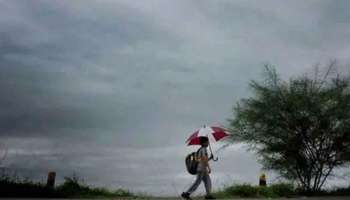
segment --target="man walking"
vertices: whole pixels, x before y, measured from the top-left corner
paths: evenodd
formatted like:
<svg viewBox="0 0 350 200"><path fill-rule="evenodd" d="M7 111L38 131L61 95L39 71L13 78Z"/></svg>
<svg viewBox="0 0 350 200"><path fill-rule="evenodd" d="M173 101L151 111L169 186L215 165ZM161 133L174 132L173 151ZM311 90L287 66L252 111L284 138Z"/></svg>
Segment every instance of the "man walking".
<svg viewBox="0 0 350 200"><path fill-rule="evenodd" d="M209 174L211 173L211 169L209 165L209 160L213 159L213 158L212 154L209 159L208 157L207 148L209 146L209 142L208 137L199 137L201 146L200 148L197 152L197 159L198 163L197 170L197 177L195 181L189 189L185 192L183 192L181 196L187 200L191 200L190 196L198 187L202 181L204 182L206 193L205 199L215 199L211 194L211 180Z"/></svg>

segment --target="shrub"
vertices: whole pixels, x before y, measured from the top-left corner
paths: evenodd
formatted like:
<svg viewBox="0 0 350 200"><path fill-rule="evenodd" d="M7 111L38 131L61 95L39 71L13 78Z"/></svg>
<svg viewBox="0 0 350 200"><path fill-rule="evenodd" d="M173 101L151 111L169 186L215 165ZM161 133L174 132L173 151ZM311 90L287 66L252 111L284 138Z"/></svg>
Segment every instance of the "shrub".
<svg viewBox="0 0 350 200"><path fill-rule="evenodd" d="M65 177L65 182L61 185L56 188L57 192L65 196L66 197L133 197L134 195L130 192L126 190L120 189L118 189L114 191L110 191L104 188L92 188L81 181L76 177L74 175L72 178L68 177Z"/></svg>
<svg viewBox="0 0 350 200"><path fill-rule="evenodd" d="M110 191L104 188L94 188L87 185L81 181L75 176L71 177L66 177L64 183L55 188L48 188L45 184L33 182L27 179L22 179L17 177L13 177L5 175L0 176L0 197L30 197L34 198L43 197L69 198L74 197L82 198L101 197L107 197L111 198L116 197L135 197L129 190L118 189L114 191Z"/></svg>
<svg viewBox="0 0 350 200"><path fill-rule="evenodd" d="M226 187L220 191L219 191L214 194L221 198L228 198L237 196L242 197L267 197L271 198L282 197L290 197L296 195L296 193L293 184L280 183L279 184L275 184L270 186L254 186L247 184L238 185L234 185L227 187Z"/></svg>
<svg viewBox="0 0 350 200"><path fill-rule="evenodd" d="M252 186L247 184L244 184L240 185L234 185L227 188L225 193L231 196L249 197L253 197L257 196L258 191L257 187Z"/></svg>
<svg viewBox="0 0 350 200"><path fill-rule="evenodd" d="M269 187L273 194L274 194L279 197L290 197L296 195L296 192L294 187L293 184L284 183L280 183L278 184L274 184Z"/></svg>
<svg viewBox="0 0 350 200"><path fill-rule="evenodd" d="M9 176L3 176L1 177L0 178L0 197L30 197L34 198L39 197L63 197L56 193L55 189L45 187L45 185L38 183L33 182L26 179L12 178Z"/></svg>

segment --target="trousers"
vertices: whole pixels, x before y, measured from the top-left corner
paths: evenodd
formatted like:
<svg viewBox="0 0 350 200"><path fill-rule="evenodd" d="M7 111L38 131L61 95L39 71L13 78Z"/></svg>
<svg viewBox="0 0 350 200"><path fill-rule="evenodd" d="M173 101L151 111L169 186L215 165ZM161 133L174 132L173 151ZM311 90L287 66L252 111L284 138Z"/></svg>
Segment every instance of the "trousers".
<svg viewBox="0 0 350 200"><path fill-rule="evenodd" d="M196 190L202 181L204 182L205 188L207 195L209 195L211 191L211 180L209 174L205 171L199 171L198 170L196 179L195 181L187 191L187 193L191 194L192 193Z"/></svg>

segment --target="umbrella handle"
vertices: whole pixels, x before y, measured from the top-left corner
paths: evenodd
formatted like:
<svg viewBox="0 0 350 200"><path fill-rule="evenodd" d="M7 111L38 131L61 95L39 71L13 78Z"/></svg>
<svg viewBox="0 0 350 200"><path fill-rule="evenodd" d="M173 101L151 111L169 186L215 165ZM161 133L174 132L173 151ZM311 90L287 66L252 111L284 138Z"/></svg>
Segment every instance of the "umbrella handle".
<svg viewBox="0 0 350 200"><path fill-rule="evenodd" d="M218 157L214 158L214 156L215 155L211 154L211 159L214 161L218 161Z"/></svg>
<svg viewBox="0 0 350 200"><path fill-rule="evenodd" d="M218 161L218 157L214 158L214 155L211 148L210 141L209 143L209 147L211 154L211 158L212 156L213 161Z"/></svg>
<svg viewBox="0 0 350 200"><path fill-rule="evenodd" d="M214 158L214 154L212 152L209 160L218 161L219 157L216 156L216 158Z"/></svg>

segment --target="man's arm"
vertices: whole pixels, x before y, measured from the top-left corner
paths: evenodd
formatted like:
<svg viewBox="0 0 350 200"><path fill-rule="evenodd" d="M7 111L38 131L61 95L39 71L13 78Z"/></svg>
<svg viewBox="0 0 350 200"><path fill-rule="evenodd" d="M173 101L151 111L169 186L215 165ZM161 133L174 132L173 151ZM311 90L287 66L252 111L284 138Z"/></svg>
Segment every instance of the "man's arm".
<svg viewBox="0 0 350 200"><path fill-rule="evenodd" d="M208 161L209 161L208 157L206 156L204 157L206 158L205 165L207 169L207 171L210 175L211 172L211 169Z"/></svg>

